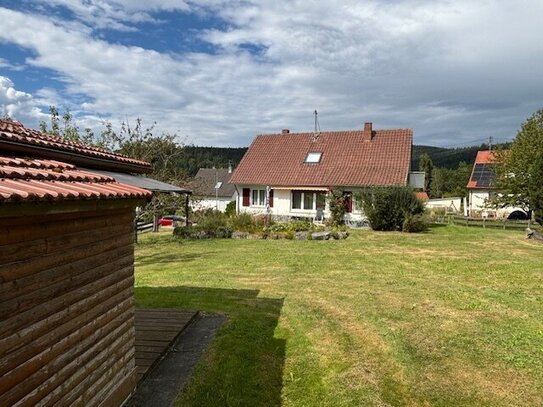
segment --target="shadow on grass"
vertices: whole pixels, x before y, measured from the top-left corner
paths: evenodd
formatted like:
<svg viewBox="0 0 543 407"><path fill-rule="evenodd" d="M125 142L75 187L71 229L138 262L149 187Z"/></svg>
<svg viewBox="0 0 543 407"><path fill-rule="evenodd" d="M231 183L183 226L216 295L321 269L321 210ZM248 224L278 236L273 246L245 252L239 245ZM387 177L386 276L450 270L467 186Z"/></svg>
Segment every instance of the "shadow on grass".
<svg viewBox="0 0 543 407"><path fill-rule="evenodd" d="M198 259L214 254L216 252L203 252L187 254L179 254L177 251L172 253L160 253L142 256L142 257L137 259L137 264L142 266L149 265L153 265L161 263L182 263Z"/></svg>
<svg viewBox="0 0 543 407"><path fill-rule="evenodd" d="M285 354L286 340L273 337L283 305L283 298L263 298L258 296L260 290L245 290L179 286L180 287L135 287L137 307L166 307L198 310L205 313L218 313L227 315L228 320L218 332L210 348L205 354L178 400L178 405L197 406L214 406L221 405L244 406L265 406L276 407L281 405L282 380Z"/></svg>

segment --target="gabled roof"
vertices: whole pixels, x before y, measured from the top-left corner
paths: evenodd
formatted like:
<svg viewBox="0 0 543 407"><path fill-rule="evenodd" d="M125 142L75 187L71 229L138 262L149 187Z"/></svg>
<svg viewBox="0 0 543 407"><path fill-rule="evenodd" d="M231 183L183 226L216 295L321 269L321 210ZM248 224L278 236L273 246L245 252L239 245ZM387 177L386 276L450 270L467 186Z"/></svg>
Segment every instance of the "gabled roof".
<svg viewBox="0 0 543 407"><path fill-rule="evenodd" d="M290 133L286 130L281 134L259 135L255 139L229 181L234 184L281 186L369 186L406 185L410 168L412 141L412 129L372 130L371 123L366 123L364 130L321 132L316 136L312 133ZM309 153L321 153L318 163L305 162Z"/></svg>
<svg viewBox="0 0 543 407"><path fill-rule="evenodd" d="M194 179L190 184L194 195L202 197L207 196L215 196L224 197L232 197L235 191L235 188L233 184L229 183L232 173L227 169L200 168L197 173ZM220 182L220 186L216 191L215 186Z"/></svg>
<svg viewBox="0 0 543 407"><path fill-rule="evenodd" d="M495 174L492 169L493 163L496 157L493 151L485 150L483 151L478 151L467 187L470 189L486 189L493 188L493 184L495 179Z"/></svg>
<svg viewBox="0 0 543 407"><path fill-rule="evenodd" d="M26 128L19 122L0 120L0 152L16 153L20 155L29 155L51 159L68 161L77 165L100 169L139 173L149 172L151 168L150 163L113 153L106 150L85 145L81 143L71 142L59 137L43 133L36 130Z"/></svg>
<svg viewBox="0 0 543 407"><path fill-rule="evenodd" d="M114 178L79 169L74 165L63 162L52 160L0 156L0 204L10 202L47 201L92 200L138 198L150 198L153 193L147 190L116 182Z"/></svg>

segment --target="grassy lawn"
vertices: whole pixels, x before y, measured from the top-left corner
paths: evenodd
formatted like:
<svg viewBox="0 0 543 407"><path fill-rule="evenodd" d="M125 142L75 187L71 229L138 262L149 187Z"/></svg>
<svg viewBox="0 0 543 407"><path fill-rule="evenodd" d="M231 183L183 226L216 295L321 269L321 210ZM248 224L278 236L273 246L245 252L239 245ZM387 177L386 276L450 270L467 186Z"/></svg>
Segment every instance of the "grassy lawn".
<svg viewBox="0 0 543 407"><path fill-rule="evenodd" d="M178 401L183 406L543 406L543 245L525 239L523 232L517 232L448 226L435 228L424 234L381 233L366 231L356 232L345 241L232 240L178 241L166 233L142 235L136 250L136 302L140 307L175 307L229 315L228 322L222 327Z"/></svg>

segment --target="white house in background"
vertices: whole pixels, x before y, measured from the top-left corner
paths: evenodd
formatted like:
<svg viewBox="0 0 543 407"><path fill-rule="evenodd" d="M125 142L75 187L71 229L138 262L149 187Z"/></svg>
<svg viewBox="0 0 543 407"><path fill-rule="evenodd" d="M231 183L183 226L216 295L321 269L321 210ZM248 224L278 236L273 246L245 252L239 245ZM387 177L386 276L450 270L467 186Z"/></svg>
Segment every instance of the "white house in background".
<svg viewBox="0 0 543 407"><path fill-rule="evenodd" d="M232 175L232 169L200 168L191 184L193 191L192 210L215 209L224 212L228 203L236 200L235 193L235 186L229 182Z"/></svg>
<svg viewBox="0 0 543 407"><path fill-rule="evenodd" d="M316 218L330 216L326 195L332 190L344 191L347 197L347 219L360 219L364 214L352 203L352 193L364 187L375 186L409 185L413 133L411 129L374 130L371 123L365 123L363 130L337 131L313 133L291 133L286 129L280 134L258 135L254 140L230 179L237 192L237 207L240 211L256 214L268 213L276 217L299 217Z"/></svg>
<svg viewBox="0 0 543 407"><path fill-rule="evenodd" d="M494 153L488 150L478 151L474 164L468 185L468 215L471 217L488 217L518 219L528 219L526 211L521 208L508 206L498 209L491 208L489 204L490 200L499 192L493 185L495 180L495 174L492 168L495 157Z"/></svg>

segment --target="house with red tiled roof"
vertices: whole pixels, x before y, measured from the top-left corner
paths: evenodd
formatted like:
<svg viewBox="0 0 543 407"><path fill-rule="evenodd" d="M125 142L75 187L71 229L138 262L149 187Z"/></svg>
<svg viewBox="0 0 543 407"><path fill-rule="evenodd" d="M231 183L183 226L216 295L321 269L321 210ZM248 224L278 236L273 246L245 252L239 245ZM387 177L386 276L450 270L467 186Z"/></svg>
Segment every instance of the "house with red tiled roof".
<svg viewBox="0 0 543 407"><path fill-rule="evenodd" d="M322 132L316 133L291 133L288 129L279 134L258 135L254 140L230 179L231 183L235 184L238 195L237 206L240 211L252 213L267 213L277 217L302 217L313 218L330 215L326 195L333 190L342 191L347 197L347 217L355 218L363 216L361 212L352 201L352 194L361 188L373 186L409 185L413 133L411 129L374 130L371 123L365 123L364 128L359 130Z"/></svg>
<svg viewBox="0 0 543 407"><path fill-rule="evenodd" d="M232 175L232 167L228 168L200 168L194 178L190 185L193 192L193 198L191 201L191 206L193 210L215 209L224 213L228 204L236 199L235 190L235 186L229 182Z"/></svg>
<svg viewBox="0 0 543 407"><path fill-rule="evenodd" d="M134 277L134 226L135 208L151 198L153 192L134 184L153 181L140 176L150 170L150 163L65 140L30 129L17 122L0 120L0 347L0 405L71 405L75 402L87 405L120 405L135 388L136 382L133 281ZM116 174L127 180L119 181Z"/></svg>
<svg viewBox="0 0 543 407"><path fill-rule="evenodd" d="M493 169L496 164L496 156L494 152L489 150L478 151L475 159L471 175L467 185L468 191L468 215L471 217L493 217L515 219L528 219L528 214L522 208L507 206L497 209L492 207L491 202L495 195L499 193L495 186L495 173Z"/></svg>

